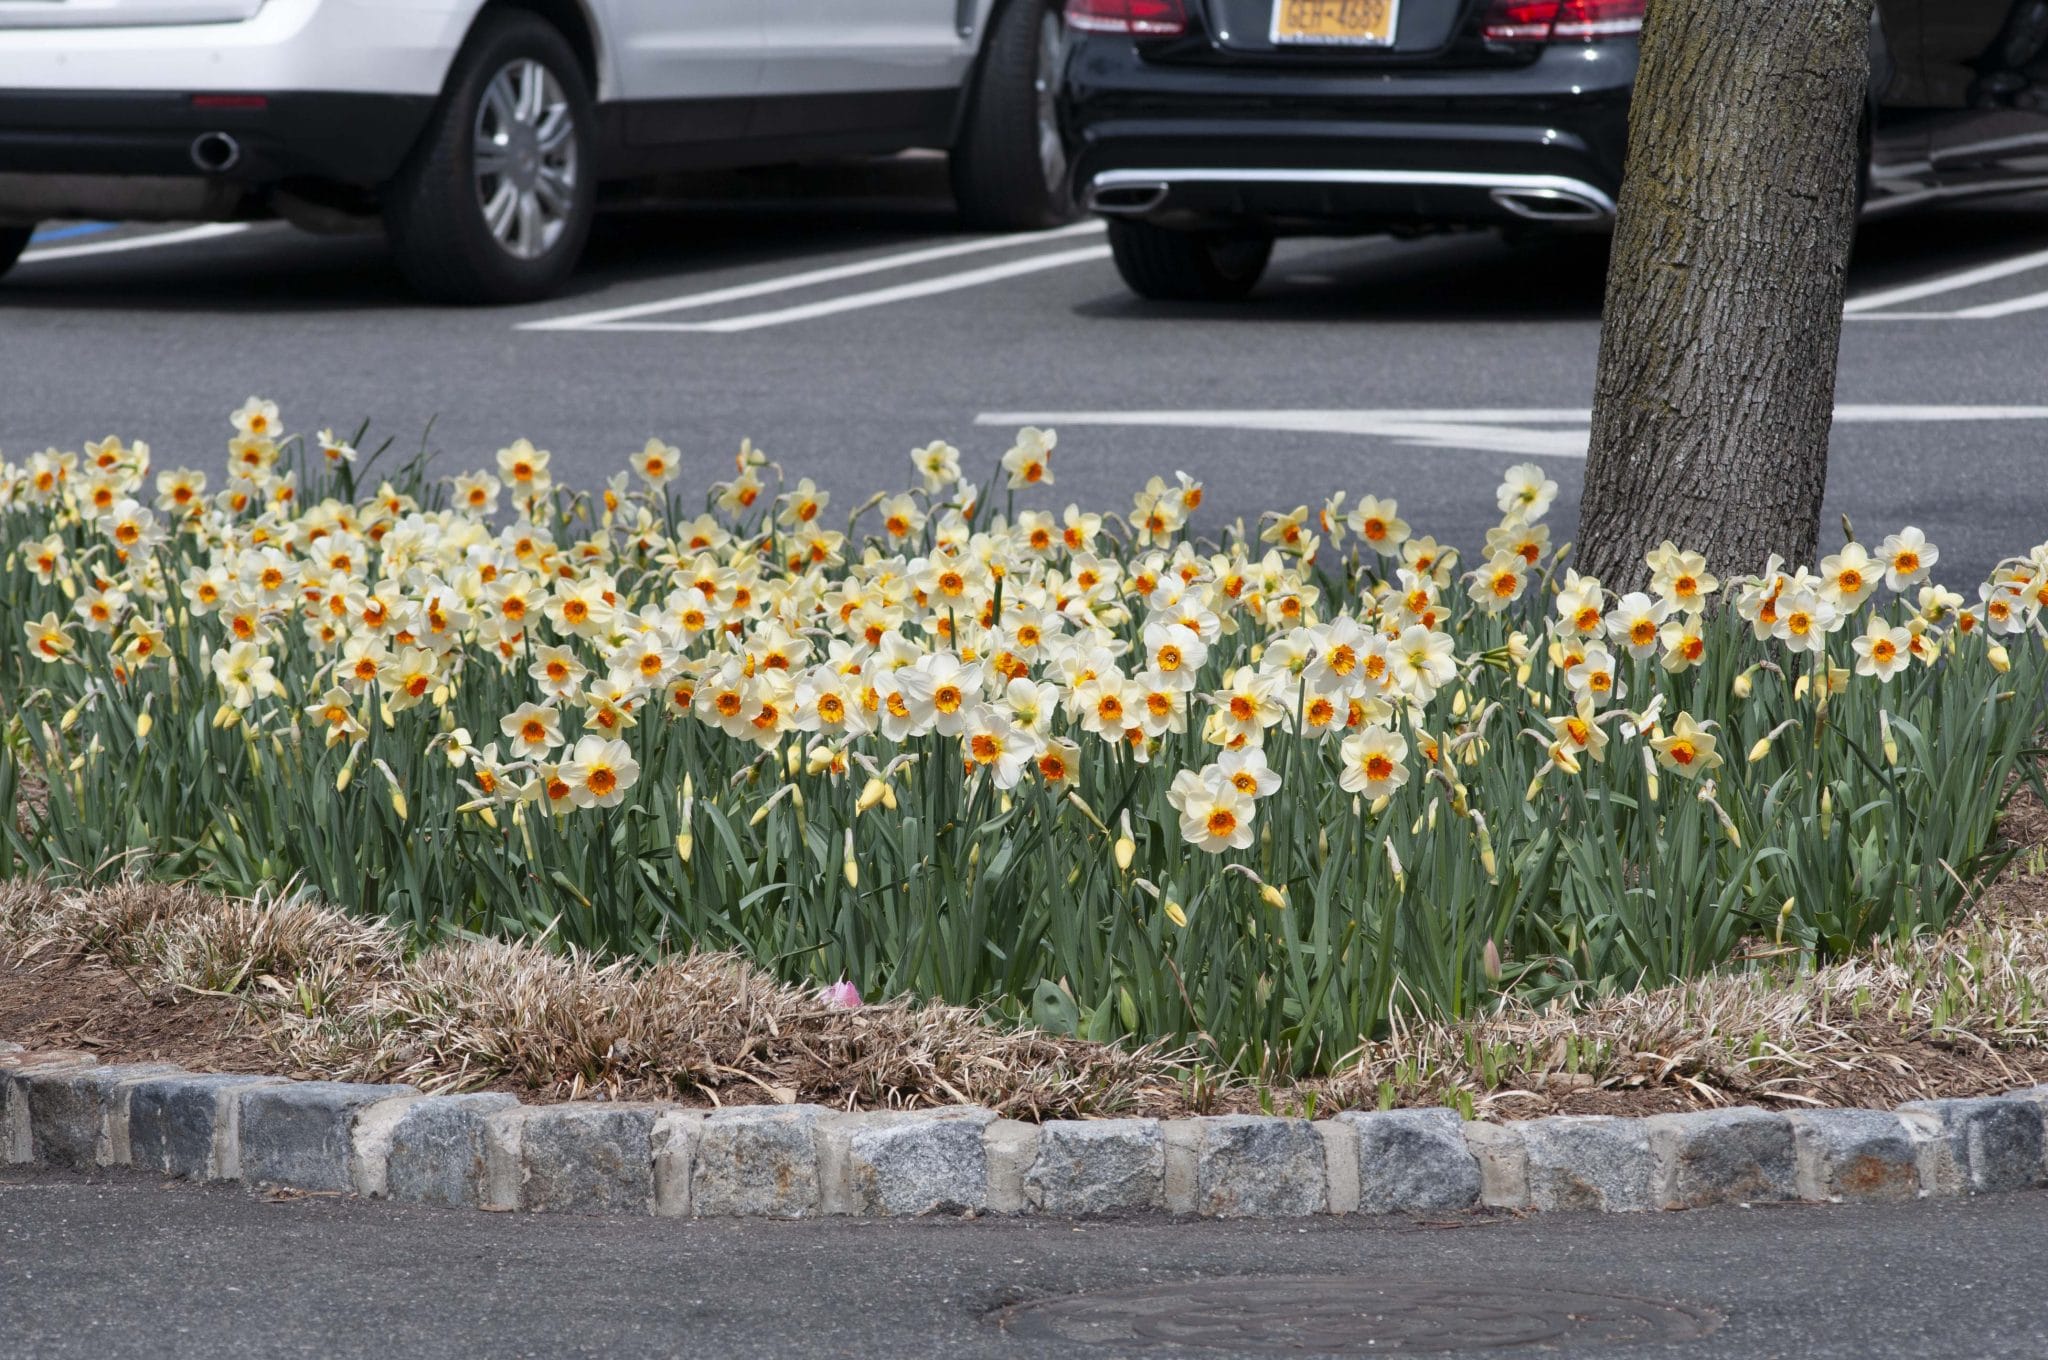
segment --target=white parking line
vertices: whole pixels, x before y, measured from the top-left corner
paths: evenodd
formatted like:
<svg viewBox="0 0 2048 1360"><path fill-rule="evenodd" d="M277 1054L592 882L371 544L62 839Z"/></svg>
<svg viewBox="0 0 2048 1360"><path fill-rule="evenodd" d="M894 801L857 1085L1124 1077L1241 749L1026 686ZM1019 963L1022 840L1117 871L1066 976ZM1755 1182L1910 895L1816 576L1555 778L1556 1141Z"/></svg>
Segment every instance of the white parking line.
<svg viewBox="0 0 2048 1360"><path fill-rule="evenodd" d="M704 322L627 322L611 324L602 329L623 331L733 333L790 324L911 299L971 288L1022 275L1110 258L1108 246L1090 246L983 267L801 305Z"/></svg>
<svg viewBox="0 0 2048 1360"><path fill-rule="evenodd" d="M629 326L620 324L670 312L708 307L971 255L1102 233L1105 228L1101 221L1091 221L1046 231L983 238L918 249L785 276L659 300L523 323L517 329L539 331L566 331L616 329L693 329L685 326Z"/></svg>
<svg viewBox="0 0 2048 1360"><path fill-rule="evenodd" d="M1951 274L1854 298L1845 305L1845 314L1853 316L1896 304L1967 288L2048 266L2048 251L2038 251Z"/></svg>
<svg viewBox="0 0 2048 1360"><path fill-rule="evenodd" d="M2048 308L2048 292L2042 292L1964 309L1954 314L1956 318L1973 320L1998 318Z"/></svg>
<svg viewBox="0 0 2048 1360"><path fill-rule="evenodd" d="M114 240L28 250L19 257L18 264L23 265L178 245L238 234L249 230L249 223L210 223L186 228Z"/></svg>
<svg viewBox="0 0 2048 1360"><path fill-rule="evenodd" d="M1591 411L1583 408L1529 409L1339 410L1335 409L982 412L974 419L977 426L1108 426L1321 433L1386 438L1411 446L1581 459L1586 457ZM1837 424L1863 424L2002 421L2048 421L2048 406L1965 406L1842 404L1834 411Z"/></svg>

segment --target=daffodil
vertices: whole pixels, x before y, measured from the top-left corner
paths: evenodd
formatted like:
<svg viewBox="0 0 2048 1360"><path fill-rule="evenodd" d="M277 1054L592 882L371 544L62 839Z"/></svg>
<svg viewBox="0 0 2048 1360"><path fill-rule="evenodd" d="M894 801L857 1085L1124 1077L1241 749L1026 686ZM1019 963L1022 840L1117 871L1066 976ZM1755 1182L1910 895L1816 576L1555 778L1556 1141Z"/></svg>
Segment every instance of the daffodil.
<svg viewBox="0 0 2048 1360"><path fill-rule="evenodd" d="M1697 723L1689 713L1680 713L1674 720L1670 731L1664 735L1651 737L1650 744L1659 766L1696 779L1721 765L1722 761L1716 750L1716 739L1706 727Z"/></svg>

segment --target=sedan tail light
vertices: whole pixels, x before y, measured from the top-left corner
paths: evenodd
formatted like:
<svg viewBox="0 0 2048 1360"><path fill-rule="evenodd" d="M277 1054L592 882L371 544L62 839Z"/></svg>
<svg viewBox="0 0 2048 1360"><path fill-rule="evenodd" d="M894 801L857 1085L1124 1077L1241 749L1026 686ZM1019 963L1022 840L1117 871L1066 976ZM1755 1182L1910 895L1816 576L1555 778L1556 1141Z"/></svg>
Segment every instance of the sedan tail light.
<svg viewBox="0 0 2048 1360"><path fill-rule="evenodd" d="M1066 0L1063 17L1068 27L1080 31L1122 34L1145 37L1176 36L1186 32L1187 22L1184 0Z"/></svg>
<svg viewBox="0 0 2048 1360"><path fill-rule="evenodd" d="M1483 25L1483 38L1492 42L1591 41L1640 33L1646 0L1491 0Z"/></svg>

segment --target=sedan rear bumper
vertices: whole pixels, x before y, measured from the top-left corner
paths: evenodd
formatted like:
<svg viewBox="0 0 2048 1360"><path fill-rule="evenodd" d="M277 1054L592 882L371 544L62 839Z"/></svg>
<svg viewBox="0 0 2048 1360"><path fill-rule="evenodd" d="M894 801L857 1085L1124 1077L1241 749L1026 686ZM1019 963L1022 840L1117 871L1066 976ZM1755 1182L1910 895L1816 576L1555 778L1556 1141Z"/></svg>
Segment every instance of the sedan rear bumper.
<svg viewBox="0 0 2048 1360"><path fill-rule="evenodd" d="M1344 71L1267 65L1174 63L1149 60L1129 41L1082 39L1066 67L1068 132L1075 145L1072 186L1078 202L1093 211L1181 227L1252 223L1279 234L1415 226L1526 222L1597 228L1611 222L1621 179L1637 50L1631 41L1552 47L1525 64L1494 67Z"/></svg>

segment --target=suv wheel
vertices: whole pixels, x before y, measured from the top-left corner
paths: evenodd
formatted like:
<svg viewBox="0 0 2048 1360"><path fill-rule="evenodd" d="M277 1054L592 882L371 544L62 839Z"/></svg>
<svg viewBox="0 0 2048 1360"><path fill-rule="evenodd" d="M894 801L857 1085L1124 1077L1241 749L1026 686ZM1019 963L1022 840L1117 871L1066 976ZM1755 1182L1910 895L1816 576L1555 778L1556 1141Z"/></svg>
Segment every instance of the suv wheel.
<svg viewBox="0 0 2048 1360"><path fill-rule="evenodd" d="M1009 0L996 10L959 139L950 156L951 180L962 217L970 227L991 230L1041 229L1059 225L1076 215L1067 188L1068 157L1057 117L1065 45L1059 6L1049 0Z"/></svg>
<svg viewBox="0 0 2048 1360"><path fill-rule="evenodd" d="M0 275L5 275L26 248L32 238L35 228L31 226L0 226Z"/></svg>
<svg viewBox="0 0 2048 1360"><path fill-rule="evenodd" d="M1188 301L1224 301L1242 299L1257 284L1270 259L1273 243L1271 236L1175 231L1142 221L1110 219L1107 230L1115 263L1126 284L1140 296L1157 300Z"/></svg>
<svg viewBox="0 0 2048 1360"><path fill-rule="evenodd" d="M536 300L556 292L573 271L587 239L595 204L592 101L575 55L556 30L530 13L493 9L482 16L455 63L441 100L407 163L385 193L385 220L400 268L419 293L438 300L469 303L504 303Z"/></svg>

